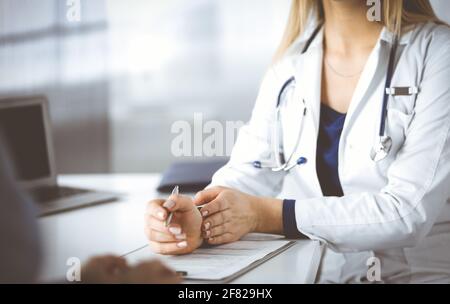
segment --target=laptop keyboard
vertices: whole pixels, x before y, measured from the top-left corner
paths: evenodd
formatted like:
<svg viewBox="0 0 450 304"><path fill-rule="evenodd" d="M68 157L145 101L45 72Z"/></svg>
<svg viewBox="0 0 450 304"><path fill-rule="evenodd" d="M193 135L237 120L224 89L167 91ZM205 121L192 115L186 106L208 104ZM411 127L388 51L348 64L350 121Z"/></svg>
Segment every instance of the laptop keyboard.
<svg viewBox="0 0 450 304"><path fill-rule="evenodd" d="M76 188L59 186L49 186L47 187L40 187L36 189L31 190L30 194L36 201L41 202L48 202L84 193L91 192L90 190Z"/></svg>

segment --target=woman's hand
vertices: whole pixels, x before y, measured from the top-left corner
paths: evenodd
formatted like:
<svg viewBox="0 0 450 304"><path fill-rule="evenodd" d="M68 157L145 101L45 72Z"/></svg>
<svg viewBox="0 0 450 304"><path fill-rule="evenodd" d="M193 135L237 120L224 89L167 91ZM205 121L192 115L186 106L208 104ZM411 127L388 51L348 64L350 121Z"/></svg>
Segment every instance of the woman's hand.
<svg viewBox="0 0 450 304"><path fill-rule="evenodd" d="M150 242L150 245L154 252L162 254L184 254L192 252L202 244L201 229L202 218L192 199L186 196L178 195L171 195L168 200L157 199L149 202L145 218L145 233ZM166 226L165 222L169 215L169 212L174 212L170 225Z"/></svg>
<svg viewBox="0 0 450 304"><path fill-rule="evenodd" d="M129 267L126 262L125 258L111 255L107 255L103 256L98 256L90 258L83 266L81 270L81 282L87 284L116 284L121 283L121 279L123 274L129 270Z"/></svg>
<svg viewBox="0 0 450 304"><path fill-rule="evenodd" d="M219 244L232 242L238 240L246 234L250 232L277 233L282 233L282 201L277 199L265 198L249 195L233 189L222 187L214 187L198 192L195 197L194 202L197 206L207 204L200 210L203 217L202 234L209 244Z"/></svg>
<svg viewBox="0 0 450 304"><path fill-rule="evenodd" d="M219 244L231 242L238 240L243 236L248 233L256 230L258 218L255 205L256 197L251 196L241 192L227 188L221 187L215 187L198 192L193 202L197 205L207 204L201 210L203 218L202 234L209 244Z"/></svg>

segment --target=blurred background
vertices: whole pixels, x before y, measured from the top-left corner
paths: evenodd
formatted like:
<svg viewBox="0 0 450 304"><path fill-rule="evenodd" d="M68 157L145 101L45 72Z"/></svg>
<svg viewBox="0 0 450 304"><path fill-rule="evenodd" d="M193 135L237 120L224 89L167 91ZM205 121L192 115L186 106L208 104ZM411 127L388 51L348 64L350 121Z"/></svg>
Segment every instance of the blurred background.
<svg viewBox="0 0 450 304"><path fill-rule="evenodd" d="M81 13L79 22L71 22L67 17L68 5L77 0L0 0L0 96L43 94L49 97L58 170L62 173L130 172L159 172L175 160L170 148L172 139L177 135L170 133L174 121L184 120L192 123L195 113L203 113L203 120L231 121L248 120L257 94L259 83L280 40L287 18L290 0L80 0ZM432 0L438 15L450 23L450 0Z"/></svg>

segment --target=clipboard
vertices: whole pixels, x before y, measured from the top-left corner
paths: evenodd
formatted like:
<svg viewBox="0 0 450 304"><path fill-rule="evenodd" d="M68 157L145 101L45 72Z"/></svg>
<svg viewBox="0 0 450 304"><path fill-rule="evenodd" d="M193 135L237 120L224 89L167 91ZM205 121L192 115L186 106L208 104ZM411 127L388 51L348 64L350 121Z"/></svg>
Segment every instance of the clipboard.
<svg viewBox="0 0 450 304"><path fill-rule="evenodd" d="M251 233L239 241L232 243L216 246L211 246L204 248L199 248L191 254L178 256L165 256L154 254L148 246L143 247L124 255L131 264L157 257L174 270L180 273L184 272L184 276L187 282L198 283L227 283L234 280L258 266L264 263L288 249L297 243L293 240L287 240L280 236L263 234L255 234ZM317 270L317 266L309 267ZM320 260L320 252L317 259Z"/></svg>

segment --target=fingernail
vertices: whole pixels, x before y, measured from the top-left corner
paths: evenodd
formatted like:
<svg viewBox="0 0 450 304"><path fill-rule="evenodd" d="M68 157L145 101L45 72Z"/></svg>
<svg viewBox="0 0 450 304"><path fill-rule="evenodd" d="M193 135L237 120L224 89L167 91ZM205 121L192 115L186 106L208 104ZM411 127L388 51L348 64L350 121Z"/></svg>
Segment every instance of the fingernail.
<svg viewBox="0 0 450 304"><path fill-rule="evenodd" d="M211 224L208 222L207 223L206 222L204 226L205 230L209 229Z"/></svg>
<svg viewBox="0 0 450 304"><path fill-rule="evenodd" d="M205 232L206 236L208 237L211 233L209 230Z"/></svg>
<svg viewBox="0 0 450 304"><path fill-rule="evenodd" d="M158 214L157 214L159 218L164 219L165 217L165 213L161 211L162 212L158 212Z"/></svg>
<svg viewBox="0 0 450 304"><path fill-rule="evenodd" d="M182 242L177 243L177 247L182 248L188 247L187 246L187 242L186 241L182 241Z"/></svg>
<svg viewBox="0 0 450 304"><path fill-rule="evenodd" d="M203 217L206 217L207 216L209 212L206 210L205 211L201 211L203 212L201 213Z"/></svg>
<svg viewBox="0 0 450 304"><path fill-rule="evenodd" d="M169 229L168 229L172 234L177 235L181 234L181 228L177 227L169 227Z"/></svg>
<svg viewBox="0 0 450 304"><path fill-rule="evenodd" d="M167 208L168 209L169 209L175 206L175 202L174 201L169 199L170 200L166 200L163 205L163 207Z"/></svg>
<svg viewBox="0 0 450 304"><path fill-rule="evenodd" d="M186 239L186 234L184 233L182 234L175 235L175 238L179 240L183 240Z"/></svg>

